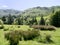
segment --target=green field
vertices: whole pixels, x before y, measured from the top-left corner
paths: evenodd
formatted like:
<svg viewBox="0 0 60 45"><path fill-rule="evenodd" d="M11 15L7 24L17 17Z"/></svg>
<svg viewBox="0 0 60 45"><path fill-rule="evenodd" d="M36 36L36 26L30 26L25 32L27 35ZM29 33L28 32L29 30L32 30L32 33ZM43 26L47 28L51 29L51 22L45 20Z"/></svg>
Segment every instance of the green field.
<svg viewBox="0 0 60 45"><path fill-rule="evenodd" d="M60 28L57 28L56 31L40 31L41 35L46 34L44 33L52 35L52 41L53 39L54 43L47 43L49 44L45 43L41 43L36 41L31 40L27 41L21 41L20 40L19 45L60 45ZM4 33L9 31L12 30L25 30L32 29L34 28L29 28L29 26L25 25L20 25L20 28L18 28L18 25L3 25L5 26L4 29L0 29L0 45L9 45L9 41L7 41L4 37ZM4 31L5 28L7 31Z"/></svg>

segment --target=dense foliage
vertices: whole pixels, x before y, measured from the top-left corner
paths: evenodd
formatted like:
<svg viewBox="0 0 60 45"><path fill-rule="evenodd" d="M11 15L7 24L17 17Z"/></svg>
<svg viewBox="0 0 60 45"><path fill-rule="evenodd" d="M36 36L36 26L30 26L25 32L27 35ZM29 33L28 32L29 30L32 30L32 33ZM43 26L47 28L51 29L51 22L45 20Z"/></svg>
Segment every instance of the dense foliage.
<svg viewBox="0 0 60 45"><path fill-rule="evenodd" d="M52 25L58 27L60 27L60 11L57 11L56 13L51 16L51 22L50 20L51 24Z"/></svg>
<svg viewBox="0 0 60 45"><path fill-rule="evenodd" d="M40 21L40 25L45 25L45 21L43 17L43 16L42 14Z"/></svg>
<svg viewBox="0 0 60 45"><path fill-rule="evenodd" d="M28 31L24 31L20 30L22 31L13 31L6 33L5 32L5 37L8 41L9 39L10 45L18 45L19 41L20 39L20 41L23 40L31 40L40 35L39 31L38 30L34 30L30 31L32 30Z"/></svg>

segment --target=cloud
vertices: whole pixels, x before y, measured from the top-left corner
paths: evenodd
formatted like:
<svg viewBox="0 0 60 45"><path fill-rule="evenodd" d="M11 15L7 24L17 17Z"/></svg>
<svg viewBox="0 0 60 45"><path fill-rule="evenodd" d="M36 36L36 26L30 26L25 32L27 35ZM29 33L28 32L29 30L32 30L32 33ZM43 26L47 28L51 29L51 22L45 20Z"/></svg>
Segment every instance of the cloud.
<svg viewBox="0 0 60 45"><path fill-rule="evenodd" d="M0 5L0 9L7 9L9 7L6 5Z"/></svg>
<svg viewBox="0 0 60 45"><path fill-rule="evenodd" d="M9 6L5 5L0 6L3 8L7 8Z"/></svg>

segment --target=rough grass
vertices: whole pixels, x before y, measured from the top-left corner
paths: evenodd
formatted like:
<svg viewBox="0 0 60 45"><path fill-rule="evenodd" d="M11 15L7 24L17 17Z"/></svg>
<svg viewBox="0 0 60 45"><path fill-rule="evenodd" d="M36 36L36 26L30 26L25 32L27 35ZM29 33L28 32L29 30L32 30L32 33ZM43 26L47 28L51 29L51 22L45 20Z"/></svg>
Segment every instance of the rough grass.
<svg viewBox="0 0 60 45"><path fill-rule="evenodd" d="M54 43L47 43L49 44L45 43L41 43L36 41L28 40L30 41L24 41L24 40L19 42L19 45L60 45L60 28L56 28L58 29L55 31L40 31L40 32L43 38L44 33L45 34L51 34L52 36L52 41L53 39ZM14 29L16 30L20 29L24 30L25 29L26 30L31 29L33 29L28 27L30 26L23 25L22 24L20 28L18 28L18 25L4 25L5 28L9 28L10 30L4 31L4 29L0 29L0 45L9 45L8 41L4 38L4 33ZM13 29L11 29L11 28L12 28Z"/></svg>

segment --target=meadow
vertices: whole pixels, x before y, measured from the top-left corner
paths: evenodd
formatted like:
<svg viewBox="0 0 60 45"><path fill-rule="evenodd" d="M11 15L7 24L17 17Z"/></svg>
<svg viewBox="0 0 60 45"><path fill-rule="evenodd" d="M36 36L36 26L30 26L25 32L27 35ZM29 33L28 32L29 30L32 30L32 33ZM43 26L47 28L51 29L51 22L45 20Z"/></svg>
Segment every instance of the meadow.
<svg viewBox="0 0 60 45"><path fill-rule="evenodd" d="M37 39L25 41L23 40L24 41L19 41L19 45L60 45L60 28L57 28L56 31L41 31L40 29L40 33L42 36L42 38L44 34L48 34L52 36L52 38L51 38L53 41L53 43L44 43L35 41L37 40ZM9 45L9 41L7 41L4 37L4 33L7 32L11 31L12 30L28 30L28 29L32 30L34 28L31 28L27 25L4 25L4 28L2 29L0 29L0 45Z"/></svg>

